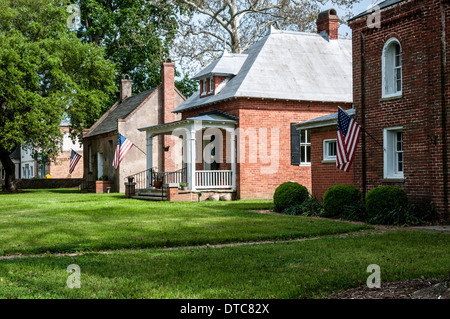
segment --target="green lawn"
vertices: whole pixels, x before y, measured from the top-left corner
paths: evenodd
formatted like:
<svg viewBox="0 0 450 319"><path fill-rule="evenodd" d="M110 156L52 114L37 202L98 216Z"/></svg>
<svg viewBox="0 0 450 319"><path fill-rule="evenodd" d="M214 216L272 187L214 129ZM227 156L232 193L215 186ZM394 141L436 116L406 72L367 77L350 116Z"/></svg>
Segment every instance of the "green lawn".
<svg viewBox="0 0 450 319"><path fill-rule="evenodd" d="M255 213L249 210L271 209L272 201L201 202L196 203L149 202L125 199L123 195L115 194L84 194L71 190L39 190L17 194L0 194L0 255L20 253L29 254L52 252L98 251L103 250L160 247L168 247L278 239L308 238L323 235L351 232L369 228L369 226L291 216Z"/></svg>
<svg viewBox="0 0 450 319"><path fill-rule="evenodd" d="M450 235L413 231L401 231L373 234L361 231L374 229L370 226L322 219L251 212L272 208L272 201L248 201L191 203L147 202L124 199L123 195L111 194L81 194L72 190L38 190L17 194L0 194L0 255L69 252L79 251L85 254L73 256L59 256L47 253L43 257L0 259L0 298L252 298L320 298L337 290L364 285L369 275L366 271L368 264L379 264L382 282L421 278L445 278L450 268ZM245 245L218 248L184 247L198 245L270 240L299 239L307 240L284 243ZM69 289L66 284L68 277L67 267L72 264L79 265L81 273L81 289ZM338 236L345 232L350 236Z"/></svg>
<svg viewBox="0 0 450 319"><path fill-rule="evenodd" d="M269 244L220 248L201 248L164 251L159 249L135 250L105 254L94 253L75 257L52 257L9 260L0 261L0 298L226 298L278 298L314 298L323 297L334 291L365 284L369 275L366 271L368 264L380 265L382 282L419 278L445 278L450 268L449 251L450 235L420 232L400 232L340 238L336 237L284 244ZM65 271L70 264L77 264L80 268L81 288L67 289L66 282L70 274Z"/></svg>

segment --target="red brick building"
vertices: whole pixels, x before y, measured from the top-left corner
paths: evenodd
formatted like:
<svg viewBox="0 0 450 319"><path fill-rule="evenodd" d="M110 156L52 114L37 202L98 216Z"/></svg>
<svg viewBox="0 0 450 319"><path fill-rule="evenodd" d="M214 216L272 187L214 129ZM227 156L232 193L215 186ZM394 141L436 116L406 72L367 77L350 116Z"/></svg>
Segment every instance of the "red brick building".
<svg viewBox="0 0 450 319"><path fill-rule="evenodd" d="M331 9L320 14L318 21L318 33L289 32L272 29L263 38L243 54L232 54L225 51L222 57L212 63L195 76L201 86L199 91L175 109L174 113L181 114L181 120L170 123L142 128L147 134L147 149L151 150L152 138L161 134L183 136L183 154L186 164L185 168L190 192L214 190L234 191L238 199L271 199L277 186L286 181L296 181L311 189L310 138L307 132L298 132L292 124L335 112L338 105L348 109L352 103L352 69L351 40L337 36L338 20L335 10ZM151 156L146 155L149 161L147 168L152 167Z"/></svg>
<svg viewBox="0 0 450 319"><path fill-rule="evenodd" d="M450 58L448 52L450 5L450 1L438 0L387 0L370 12L365 12L352 18L348 23L353 32L353 97L356 121L368 132L363 134L357 149L352 172L345 174L329 167L318 159L312 163L313 171L317 171L318 181L313 174L313 191L322 194L320 179L326 174L329 178L327 186L332 184L351 183L351 175L355 185L365 194L373 188L382 185L389 185L405 189L411 202L422 204L434 202L441 216L448 218L449 208L449 183L448 178L449 136L448 99L449 89L448 72ZM327 129L323 129L312 137L313 158L324 150L320 146L322 140L335 134L336 126L331 124Z"/></svg>

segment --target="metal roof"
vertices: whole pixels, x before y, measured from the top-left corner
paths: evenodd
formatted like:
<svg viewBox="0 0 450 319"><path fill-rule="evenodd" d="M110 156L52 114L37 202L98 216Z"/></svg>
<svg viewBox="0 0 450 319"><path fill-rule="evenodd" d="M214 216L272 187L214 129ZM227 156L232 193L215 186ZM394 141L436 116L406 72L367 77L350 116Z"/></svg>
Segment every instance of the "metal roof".
<svg viewBox="0 0 450 319"><path fill-rule="evenodd" d="M380 9L381 10L388 7L404 1L406 0L387 0L379 4L378 5L378 6ZM355 16L348 20L351 21L360 18L368 14L370 14L374 12L375 11L371 8L370 8L365 11Z"/></svg>
<svg viewBox="0 0 450 319"><path fill-rule="evenodd" d="M252 46L246 53L247 57L236 75L229 78L228 83L217 94L200 98L198 91L173 111L176 113L216 102L238 97L331 102L342 102L349 103L353 102L352 87L352 41L348 38L341 38L337 40L329 40L320 34L299 32L273 30ZM198 74L206 74L204 71Z"/></svg>
<svg viewBox="0 0 450 319"><path fill-rule="evenodd" d="M90 132L85 136L87 137L115 131L118 129L118 119L124 119L143 103L146 98L151 94L152 94L155 89L151 89L132 96L127 98L114 109Z"/></svg>
<svg viewBox="0 0 450 319"><path fill-rule="evenodd" d="M330 114L320 117L316 118L306 121L295 124L296 129L308 129L337 125L338 112L335 113ZM353 117L354 117L356 112L355 109L348 109L350 110L345 110L345 112L348 116Z"/></svg>

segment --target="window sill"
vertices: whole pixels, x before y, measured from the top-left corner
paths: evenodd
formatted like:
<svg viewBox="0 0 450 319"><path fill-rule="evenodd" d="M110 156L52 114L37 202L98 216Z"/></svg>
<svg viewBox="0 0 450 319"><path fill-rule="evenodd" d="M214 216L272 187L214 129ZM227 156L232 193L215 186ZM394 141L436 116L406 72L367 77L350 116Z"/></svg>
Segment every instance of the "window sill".
<svg viewBox="0 0 450 319"><path fill-rule="evenodd" d="M322 163L325 164L335 164L336 162L336 160L334 159L326 159L322 160Z"/></svg>
<svg viewBox="0 0 450 319"><path fill-rule="evenodd" d="M311 163L307 164L301 164L298 166L303 167L311 167Z"/></svg>
<svg viewBox="0 0 450 319"><path fill-rule="evenodd" d="M381 182L392 183L405 183L406 180L403 178L385 178L381 180L383 181Z"/></svg>
<svg viewBox="0 0 450 319"><path fill-rule="evenodd" d="M400 95L392 96L383 97L378 101L383 102L395 100L403 99L403 95L401 93Z"/></svg>

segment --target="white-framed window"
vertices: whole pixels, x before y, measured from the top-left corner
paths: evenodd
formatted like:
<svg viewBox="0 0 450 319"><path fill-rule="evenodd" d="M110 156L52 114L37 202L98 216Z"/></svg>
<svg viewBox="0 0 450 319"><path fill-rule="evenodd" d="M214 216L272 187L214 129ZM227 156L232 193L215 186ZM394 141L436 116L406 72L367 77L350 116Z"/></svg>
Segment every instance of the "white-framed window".
<svg viewBox="0 0 450 319"><path fill-rule="evenodd" d="M203 82L203 94L205 94L209 91L207 91L207 87L208 79L204 79Z"/></svg>
<svg viewBox="0 0 450 319"><path fill-rule="evenodd" d="M326 139L328 140L323 140L323 161L336 161L337 143L336 139Z"/></svg>
<svg viewBox="0 0 450 319"><path fill-rule="evenodd" d="M404 165L403 142L403 127L395 127L391 128L384 129L384 178L389 179L404 179Z"/></svg>
<svg viewBox="0 0 450 319"><path fill-rule="evenodd" d="M383 49L382 62L382 97L385 98L400 96L402 95L402 51L400 43L396 38L390 38L385 44Z"/></svg>
<svg viewBox="0 0 450 319"><path fill-rule="evenodd" d="M212 77L208 80L210 80L209 85L209 93L212 93L214 89L214 78Z"/></svg>
<svg viewBox="0 0 450 319"><path fill-rule="evenodd" d="M311 164L311 147L310 132L307 130L300 130L300 166L310 166Z"/></svg>

